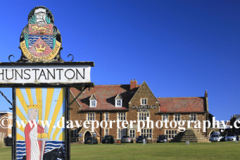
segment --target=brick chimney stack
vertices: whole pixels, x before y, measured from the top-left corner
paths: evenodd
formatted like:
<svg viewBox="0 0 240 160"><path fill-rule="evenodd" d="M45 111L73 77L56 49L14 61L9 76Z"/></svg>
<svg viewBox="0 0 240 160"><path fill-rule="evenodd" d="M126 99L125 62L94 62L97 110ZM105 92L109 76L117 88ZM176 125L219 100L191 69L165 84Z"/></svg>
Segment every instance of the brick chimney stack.
<svg viewBox="0 0 240 160"><path fill-rule="evenodd" d="M137 82L134 78L134 80L131 79L130 84L130 90L131 90L137 87Z"/></svg>
<svg viewBox="0 0 240 160"><path fill-rule="evenodd" d="M205 91L205 95L204 93L205 101L206 105L205 103L207 111L208 112L209 112L208 101L208 94L206 89Z"/></svg>
<svg viewBox="0 0 240 160"><path fill-rule="evenodd" d="M208 97L208 94L206 89L205 92L204 96L207 97Z"/></svg>

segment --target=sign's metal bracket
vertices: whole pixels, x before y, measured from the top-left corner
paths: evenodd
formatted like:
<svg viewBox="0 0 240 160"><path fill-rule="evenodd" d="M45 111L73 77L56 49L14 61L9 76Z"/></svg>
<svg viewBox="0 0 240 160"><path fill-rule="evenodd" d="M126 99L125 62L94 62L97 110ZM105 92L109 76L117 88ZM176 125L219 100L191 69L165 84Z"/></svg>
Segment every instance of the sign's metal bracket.
<svg viewBox="0 0 240 160"><path fill-rule="evenodd" d="M72 105L83 92L87 87L88 86L84 86L80 87L77 87L80 91L78 95L71 101L73 102L70 102L69 107ZM71 110L72 110L72 108L68 108Z"/></svg>

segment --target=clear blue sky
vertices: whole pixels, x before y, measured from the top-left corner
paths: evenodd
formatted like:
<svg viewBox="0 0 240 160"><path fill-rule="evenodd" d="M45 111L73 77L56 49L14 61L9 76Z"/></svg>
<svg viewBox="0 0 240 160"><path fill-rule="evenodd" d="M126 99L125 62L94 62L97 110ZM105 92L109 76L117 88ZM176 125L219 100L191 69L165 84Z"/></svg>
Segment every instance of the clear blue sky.
<svg viewBox="0 0 240 160"><path fill-rule="evenodd" d="M17 61L20 57L19 42L21 32L27 23L27 18L30 10L36 6L44 5L51 10L55 20L55 24L61 33L63 49L61 53L64 60L68 61L67 55L71 53L75 57L74 61L92 61L96 64L92 71L92 80L96 85L103 84L129 84L131 79L136 79L140 85L145 80L156 97L194 97L203 96L205 90L208 90L209 96L209 111L219 120L227 120L234 114L240 113L240 76L239 72L240 66L240 1L212 0L178 0L174 1L168 0L164 1L158 0L103 0L49 1L25 1L1 1L0 49L1 51L0 62L8 62L8 56L12 53ZM0 95L0 110L5 111L12 106ZM11 89L1 89L0 90L5 93L10 100L12 100Z"/></svg>

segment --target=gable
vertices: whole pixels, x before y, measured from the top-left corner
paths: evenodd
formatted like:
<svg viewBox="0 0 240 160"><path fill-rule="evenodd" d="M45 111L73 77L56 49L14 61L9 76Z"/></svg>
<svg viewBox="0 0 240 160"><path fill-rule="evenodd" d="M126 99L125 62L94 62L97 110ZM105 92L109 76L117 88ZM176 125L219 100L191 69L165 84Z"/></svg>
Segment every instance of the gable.
<svg viewBox="0 0 240 160"><path fill-rule="evenodd" d="M114 98L117 99L122 99L122 98L120 94L116 94L118 95Z"/></svg>
<svg viewBox="0 0 240 160"><path fill-rule="evenodd" d="M90 100L97 100L96 96L95 96L93 93L89 99Z"/></svg>
<svg viewBox="0 0 240 160"><path fill-rule="evenodd" d="M147 98L147 105L157 105L158 107L158 101L147 84L145 81L144 81L137 91L132 98L129 103L129 105L141 105L141 99L143 98Z"/></svg>

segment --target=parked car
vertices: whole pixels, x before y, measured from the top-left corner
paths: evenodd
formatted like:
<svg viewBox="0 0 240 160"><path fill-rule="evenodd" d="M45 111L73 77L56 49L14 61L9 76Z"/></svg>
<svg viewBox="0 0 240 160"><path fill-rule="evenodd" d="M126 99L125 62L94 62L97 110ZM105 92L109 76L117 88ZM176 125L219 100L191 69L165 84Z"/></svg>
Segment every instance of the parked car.
<svg viewBox="0 0 240 160"><path fill-rule="evenodd" d="M133 141L133 139L129 136L123 136L121 140L121 143L132 143Z"/></svg>
<svg viewBox="0 0 240 160"><path fill-rule="evenodd" d="M222 137L221 141L225 141L225 136L222 136Z"/></svg>
<svg viewBox="0 0 240 160"><path fill-rule="evenodd" d="M143 139L145 139L146 144L148 141L146 136L138 136L138 138L136 138L136 143L143 143Z"/></svg>
<svg viewBox="0 0 240 160"><path fill-rule="evenodd" d="M107 143L111 144L114 143L114 137L110 135L106 135L102 140L102 143Z"/></svg>
<svg viewBox="0 0 240 160"><path fill-rule="evenodd" d="M225 138L225 141L236 141L236 137L234 133L228 133Z"/></svg>
<svg viewBox="0 0 240 160"><path fill-rule="evenodd" d="M167 141L167 136L165 135L159 135L157 139L157 143L166 143Z"/></svg>
<svg viewBox="0 0 240 160"><path fill-rule="evenodd" d="M87 137L85 140L84 144L98 144L98 140L94 137Z"/></svg>
<svg viewBox="0 0 240 160"><path fill-rule="evenodd" d="M221 135L219 131L216 131L212 132L211 136L212 135Z"/></svg>
<svg viewBox="0 0 240 160"><path fill-rule="evenodd" d="M223 137L222 136L217 134L214 134L210 136L209 141L215 142L213 141L218 142L222 141Z"/></svg>

